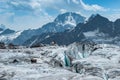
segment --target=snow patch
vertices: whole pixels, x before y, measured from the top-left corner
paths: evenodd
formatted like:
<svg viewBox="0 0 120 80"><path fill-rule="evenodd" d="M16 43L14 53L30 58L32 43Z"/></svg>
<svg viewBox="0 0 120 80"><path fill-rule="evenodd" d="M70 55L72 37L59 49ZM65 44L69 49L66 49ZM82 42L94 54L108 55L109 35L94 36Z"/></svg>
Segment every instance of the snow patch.
<svg viewBox="0 0 120 80"><path fill-rule="evenodd" d="M6 43L10 42L19 36L22 32L23 31L19 31L11 34L1 35L0 36L0 41L2 42L6 42Z"/></svg>

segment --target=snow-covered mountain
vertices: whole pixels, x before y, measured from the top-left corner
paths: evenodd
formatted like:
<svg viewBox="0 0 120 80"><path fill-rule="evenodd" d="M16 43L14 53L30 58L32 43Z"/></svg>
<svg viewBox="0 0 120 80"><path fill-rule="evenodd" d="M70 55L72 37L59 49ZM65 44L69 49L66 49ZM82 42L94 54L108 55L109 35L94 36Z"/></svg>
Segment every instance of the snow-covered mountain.
<svg viewBox="0 0 120 80"><path fill-rule="evenodd" d="M34 42L34 46L36 44L38 45L39 43L48 44L49 44L54 41L56 43L60 45L68 45L74 42L79 42L85 40L89 41L93 41L97 43L115 43L115 44L117 43L118 45L120 38L119 39L120 35L120 27L119 29L120 23L120 19L118 19L114 22L110 21L106 18L98 14L94 15L93 15L88 19L89 20L85 22L87 23L80 23L72 30L67 31L65 32L57 33L53 35L46 38L43 39L45 40L39 40L41 39L38 35L37 38L39 37L39 39Z"/></svg>
<svg viewBox="0 0 120 80"><path fill-rule="evenodd" d="M54 32L63 32L63 31L75 28L78 23L84 23L85 21L85 17L84 17L79 14L71 12L69 12L62 14L58 15L54 21L45 25L41 28L41 33Z"/></svg>
<svg viewBox="0 0 120 80"><path fill-rule="evenodd" d="M7 44L12 43L14 39L15 39L20 35L22 31L15 31L17 32L7 34L1 35L0 36L0 42L5 42Z"/></svg>
<svg viewBox="0 0 120 80"><path fill-rule="evenodd" d="M10 29L7 29L3 30L0 34L1 35L5 35L14 33L15 31Z"/></svg>
<svg viewBox="0 0 120 80"><path fill-rule="evenodd" d="M0 35L4 35L14 33L15 31L10 29L5 26L6 25L1 24L0 27Z"/></svg>
<svg viewBox="0 0 120 80"><path fill-rule="evenodd" d="M23 31L20 36L17 37L13 42L13 43L18 44L22 44L27 40L31 38L32 38L32 36L40 35L44 33L46 34L47 33L51 33L64 32L66 30L74 29L78 23L84 23L85 21L85 17L84 17L79 14L71 12L66 12L68 13L61 14L56 17L54 21L49 23L42 26L42 28L31 30L31 29Z"/></svg>
<svg viewBox="0 0 120 80"><path fill-rule="evenodd" d="M0 42L11 43L12 43L12 41L20 35L22 31L15 31L10 29L5 26L6 25L1 24L0 27Z"/></svg>
<svg viewBox="0 0 120 80"><path fill-rule="evenodd" d="M86 41L92 41L98 43L107 43L120 44L120 27L119 29L120 23L120 19L118 19L114 22L110 21L106 18L98 14L94 15L92 15L85 23L84 20L86 19L78 14L70 12L69 12L62 14L58 15L54 21L45 25L43 25L43 27L38 29L34 29L24 30L24 31L20 33L20 35L15 37L12 41L14 44L23 45L23 44L28 46L31 45L40 45L41 43L44 44L51 44L51 42L54 42L58 44L59 45L68 45L75 42ZM75 25L76 23L76 27Z"/></svg>

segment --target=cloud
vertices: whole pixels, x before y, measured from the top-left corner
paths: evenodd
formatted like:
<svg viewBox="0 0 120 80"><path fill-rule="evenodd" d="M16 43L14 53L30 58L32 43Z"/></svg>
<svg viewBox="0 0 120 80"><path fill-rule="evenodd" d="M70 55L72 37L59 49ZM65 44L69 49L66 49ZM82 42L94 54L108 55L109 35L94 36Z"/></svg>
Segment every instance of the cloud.
<svg viewBox="0 0 120 80"><path fill-rule="evenodd" d="M34 11L34 9L30 4L31 1L29 0L23 0L25 1L21 0L10 0L12 1L8 1L8 3L7 3L9 7L11 10L20 11Z"/></svg>
<svg viewBox="0 0 120 80"><path fill-rule="evenodd" d="M86 10L87 11L105 11L106 9L100 6L95 4L91 5L86 4L81 0L56 0L58 1L54 0L0 0L0 18L1 16L0 22L1 20L0 24L3 23L6 25L7 24L9 25L7 26L17 27L15 28L16 30L19 26L19 29L25 29L23 28L27 29L27 27L35 28L40 27L44 24L49 22L53 20L57 15L61 13L65 13L66 11L73 12L77 12L81 14ZM85 14L84 15L85 17Z"/></svg>
<svg viewBox="0 0 120 80"><path fill-rule="evenodd" d="M103 7L99 5L95 4L89 5L90 4L86 4L82 1L84 0L80 0L80 3L83 8L84 9L90 11L106 11L108 10Z"/></svg>
<svg viewBox="0 0 120 80"><path fill-rule="evenodd" d="M9 26L10 27L15 27L15 29L21 29L19 28L24 29L25 27L25 29L29 27L29 28L31 27L32 28L41 27L42 25L51 21L56 17L53 16L57 16L59 13L63 13L67 11L65 10L70 11L74 11L76 10L78 6L77 5L73 6L70 2L72 1L70 0L56 0L58 1L54 0L0 0L0 15L1 19L0 20L0 24L4 24ZM67 2L71 4L69 6L67 3ZM73 8L76 6L76 9Z"/></svg>
<svg viewBox="0 0 120 80"><path fill-rule="evenodd" d="M2 5L3 10L2 8L1 10L1 6L0 8L0 12L4 12L3 11L7 12L11 12L15 13L16 16L32 15L40 15L45 16L46 14L53 15L55 14L55 16L62 12L66 12L65 11L65 10L70 11L80 11L80 8L82 8L78 5L72 4L75 3L77 4L79 2L76 0L71 1L73 0L56 0L58 1L52 0L3 0L0 2L0 6ZM6 4L6 8L5 6ZM64 11L63 10L64 8Z"/></svg>
<svg viewBox="0 0 120 80"><path fill-rule="evenodd" d="M72 0L75 4L79 4L79 1L77 0Z"/></svg>
<svg viewBox="0 0 120 80"><path fill-rule="evenodd" d="M84 0L56 0L58 1L52 0L0 0L0 8L4 8L4 10L11 12L15 12L15 14L19 13L34 14L38 14L42 13L43 14L45 13L45 14L49 12L46 12L50 9L53 11L54 10L58 11L64 9L68 11L78 11L79 9L79 12L81 8L81 10L83 9L89 11L104 11L108 10L103 7L99 5L95 4L89 5L90 4L86 4L82 1ZM41 12L45 12L43 13Z"/></svg>
<svg viewBox="0 0 120 80"><path fill-rule="evenodd" d="M118 13L114 13L110 15L106 15L111 21L115 21L116 19L120 19L120 14Z"/></svg>
<svg viewBox="0 0 120 80"><path fill-rule="evenodd" d="M62 13L66 13L68 11L65 9L60 9L61 14Z"/></svg>
<svg viewBox="0 0 120 80"><path fill-rule="evenodd" d="M14 14L15 13L11 13L7 12L8 13L0 14L0 24L5 24L5 25L12 22L11 16L12 18Z"/></svg>

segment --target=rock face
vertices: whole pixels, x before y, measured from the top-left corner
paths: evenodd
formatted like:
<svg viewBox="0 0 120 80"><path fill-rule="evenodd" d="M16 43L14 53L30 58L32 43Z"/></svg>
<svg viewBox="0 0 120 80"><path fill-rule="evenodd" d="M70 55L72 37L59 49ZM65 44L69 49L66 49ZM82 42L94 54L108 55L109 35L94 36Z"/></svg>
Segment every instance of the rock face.
<svg viewBox="0 0 120 80"><path fill-rule="evenodd" d="M6 47L4 43L0 42L0 49L5 49Z"/></svg>
<svg viewBox="0 0 120 80"><path fill-rule="evenodd" d="M61 45L68 45L74 42L79 42L86 37L83 35L84 34L78 31L75 31L74 29L72 30L67 30L63 32L55 33L49 33L45 34L47 33L37 36L35 36L37 37L33 39L33 37L25 42L24 44L28 43L29 45L30 43L27 42L31 41L31 43L34 42L33 46L34 45L36 45L41 43L44 44L52 44L50 43L54 41L56 44ZM43 36L44 34L45 36L41 38L41 36ZM79 23L82 25L83 25L83 23Z"/></svg>

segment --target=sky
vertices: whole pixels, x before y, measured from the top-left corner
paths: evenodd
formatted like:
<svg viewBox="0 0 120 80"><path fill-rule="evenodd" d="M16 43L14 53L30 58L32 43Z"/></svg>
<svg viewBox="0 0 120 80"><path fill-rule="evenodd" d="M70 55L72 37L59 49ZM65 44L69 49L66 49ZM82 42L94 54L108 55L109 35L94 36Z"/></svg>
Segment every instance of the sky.
<svg viewBox="0 0 120 80"><path fill-rule="evenodd" d="M119 6L120 0L0 0L0 24L2 24L6 25L6 27L16 30L20 30L33 29L39 28L43 25L54 20L57 15L67 12L75 12L81 14L83 16L88 17L86 18L90 17L91 14L101 14L103 16L107 17L109 20L114 21L119 18L120 18L120 4Z"/></svg>

